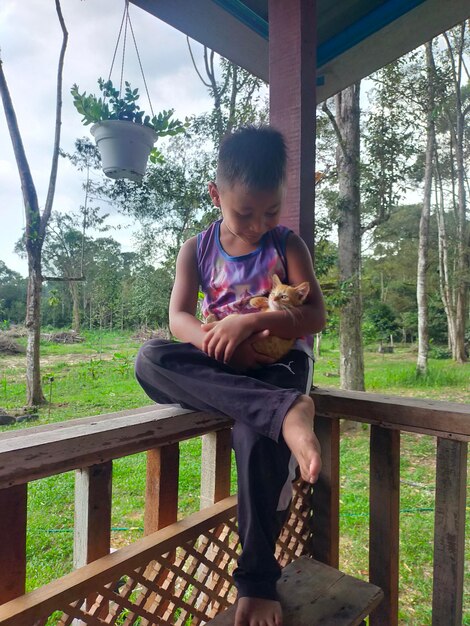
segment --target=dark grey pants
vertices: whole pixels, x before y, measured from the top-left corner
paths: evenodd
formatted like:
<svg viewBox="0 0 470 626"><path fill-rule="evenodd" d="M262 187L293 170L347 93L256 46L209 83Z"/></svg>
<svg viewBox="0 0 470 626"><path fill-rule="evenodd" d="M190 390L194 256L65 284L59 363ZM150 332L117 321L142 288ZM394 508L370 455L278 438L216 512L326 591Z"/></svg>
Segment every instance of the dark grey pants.
<svg viewBox="0 0 470 626"><path fill-rule="evenodd" d="M158 403L178 403L186 408L221 413L235 420L232 437L238 471L238 524L242 550L234 576L239 596L277 599L276 583L280 575L280 568L274 557L275 543L288 512L292 493L291 484L294 479L297 465L281 434L282 422L289 408L300 395L310 390L313 370L311 359L301 351L293 350L278 363L241 374L229 366L212 359L189 343L179 343L155 339L144 344L138 354L135 369L137 379L149 397Z"/></svg>

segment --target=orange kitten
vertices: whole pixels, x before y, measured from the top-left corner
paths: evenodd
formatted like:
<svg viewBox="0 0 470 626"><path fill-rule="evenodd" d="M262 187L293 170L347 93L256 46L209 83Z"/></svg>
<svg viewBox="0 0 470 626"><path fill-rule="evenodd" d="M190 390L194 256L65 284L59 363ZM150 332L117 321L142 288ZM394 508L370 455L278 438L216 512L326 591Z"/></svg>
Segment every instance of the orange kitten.
<svg viewBox="0 0 470 626"><path fill-rule="evenodd" d="M304 282L294 287L282 283L276 274L272 276L273 287L268 297L257 297L251 298L250 303L253 306L264 311L276 311L289 310L303 304L309 292L310 286L308 282ZM269 336L254 343L253 346L256 351L278 360L288 353L295 343L295 339L285 339L274 336Z"/></svg>
<svg viewBox="0 0 470 626"><path fill-rule="evenodd" d="M310 286L308 282L304 282L294 287L282 283L276 273L272 277L272 282L273 286L268 296L269 297L257 296L250 299L250 305L262 311L276 311L289 310L303 304L309 292ZM277 361L290 351L296 340L282 338L270 335L253 343L254 349L259 353L271 357ZM205 323L210 323L218 321L214 314L211 314L206 318Z"/></svg>

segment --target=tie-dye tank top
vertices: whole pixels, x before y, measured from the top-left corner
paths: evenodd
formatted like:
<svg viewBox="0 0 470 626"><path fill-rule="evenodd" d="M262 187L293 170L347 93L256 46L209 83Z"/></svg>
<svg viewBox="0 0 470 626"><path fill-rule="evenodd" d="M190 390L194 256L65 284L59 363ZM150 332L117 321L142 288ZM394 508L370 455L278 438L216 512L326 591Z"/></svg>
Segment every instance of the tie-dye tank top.
<svg viewBox="0 0 470 626"><path fill-rule="evenodd" d="M248 254L234 257L226 253L220 242L220 226L222 220L218 220L197 236L197 258L200 288L204 295L202 306L202 314L205 319L212 313L219 320L233 313L244 314L258 311L249 304L252 297L262 295L266 296L272 288L272 275L277 274L282 283L289 283L286 256L286 243L291 230L281 224L264 234L258 248ZM311 353L314 338L310 336L297 341L295 347Z"/></svg>

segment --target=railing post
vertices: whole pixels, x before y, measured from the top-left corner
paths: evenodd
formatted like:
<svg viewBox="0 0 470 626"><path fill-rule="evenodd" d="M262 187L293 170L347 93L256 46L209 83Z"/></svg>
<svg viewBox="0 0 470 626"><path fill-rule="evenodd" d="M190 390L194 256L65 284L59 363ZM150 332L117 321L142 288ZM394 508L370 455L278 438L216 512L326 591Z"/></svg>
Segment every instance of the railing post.
<svg viewBox="0 0 470 626"><path fill-rule="evenodd" d="M0 490L0 535L1 539L0 546L0 604L25 594L26 564L26 533L27 511L27 484L20 484Z"/></svg>
<svg viewBox="0 0 470 626"><path fill-rule="evenodd" d="M467 442L437 438L437 445L435 521L434 544L434 564L432 626L459 626L462 622L463 584L464 568L464 553L466 498L467 460Z"/></svg>
<svg viewBox="0 0 470 626"><path fill-rule="evenodd" d="M109 553L110 545L111 521L111 496L112 474L112 460L104 463L95 465L77 470L75 476L75 512L74 535L74 554L73 563L75 568L81 567Z"/></svg>
<svg viewBox="0 0 470 626"><path fill-rule="evenodd" d="M179 444L175 443L147 451L147 469L144 526L144 534L147 535L173 523L177 521L178 501L179 455Z"/></svg>
<svg viewBox="0 0 470 626"><path fill-rule="evenodd" d="M202 436L201 469L201 484L200 507L201 509L216 503L230 495L231 455L231 429L224 429L219 431L209 433Z"/></svg>
<svg viewBox="0 0 470 626"><path fill-rule="evenodd" d="M385 597L381 603L370 615L370 626L398 626L398 566L399 544L399 510L400 432L396 430L390 430L377 426L371 426L370 443L370 537L369 572L370 582L382 588Z"/></svg>
<svg viewBox="0 0 470 626"><path fill-rule="evenodd" d="M339 561L339 430L339 420L316 415L315 420L315 432L321 445L322 455L322 470L318 482L313 486L312 501L313 516L312 521L312 544L311 551L315 559L337 568Z"/></svg>

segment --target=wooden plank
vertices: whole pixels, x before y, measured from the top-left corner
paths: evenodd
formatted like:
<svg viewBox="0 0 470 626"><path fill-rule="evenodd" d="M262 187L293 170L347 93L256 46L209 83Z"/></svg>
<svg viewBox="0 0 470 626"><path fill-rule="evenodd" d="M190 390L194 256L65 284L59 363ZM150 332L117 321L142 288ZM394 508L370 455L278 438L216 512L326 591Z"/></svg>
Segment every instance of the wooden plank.
<svg viewBox="0 0 470 626"><path fill-rule="evenodd" d="M317 388L310 393L315 402L317 414L336 419L344 418L376 425L388 428L437 436L452 439L466 441L470 441L470 406L466 404L428 400L404 398L365 392L349 391Z"/></svg>
<svg viewBox="0 0 470 626"><path fill-rule="evenodd" d="M144 530L145 536L177 521L178 503L179 455L179 443L147 451L147 458L146 490L145 503Z"/></svg>
<svg viewBox="0 0 470 626"><path fill-rule="evenodd" d="M311 553L314 558L333 567L338 567L339 559L339 442L340 428L339 421L331 420L321 416L315 416L315 432L320 442L322 451L322 470L318 482L313 486L312 503L313 516L312 521L312 544Z"/></svg>
<svg viewBox="0 0 470 626"><path fill-rule="evenodd" d="M230 495L231 473L231 429L226 429L206 434L202 438L201 467L201 475L200 508L210 506Z"/></svg>
<svg viewBox="0 0 470 626"><path fill-rule="evenodd" d="M236 497L232 496L211 507L195 513L110 554L38 589L24 595L0 606L0 624L19 626L30 626L38 619L38 615L48 615L57 609L57 600L60 595L62 605L93 594L96 588L120 577L122 573L131 571L144 563L150 562L155 556L171 552L186 541L190 540L236 515Z"/></svg>
<svg viewBox="0 0 470 626"><path fill-rule="evenodd" d="M398 565L399 543L399 506L400 432L388 430L372 425L370 439L370 535L369 558L369 573L370 581L380 587L384 593L384 600L376 610L370 615L370 626L398 626Z"/></svg>
<svg viewBox="0 0 470 626"><path fill-rule="evenodd" d="M75 480L74 536L74 548L73 565L77 569L109 553L110 548L111 526L112 478L112 461L75 471Z"/></svg>
<svg viewBox="0 0 470 626"><path fill-rule="evenodd" d="M465 544L466 489L467 475L467 443L438 439L437 448L435 523L432 626L459 626L462 622L463 584L464 576Z"/></svg>
<svg viewBox="0 0 470 626"><path fill-rule="evenodd" d="M289 155L287 181L287 190L282 215L282 223L289 227L303 238L313 255L315 185L314 184L315 156L316 62L316 0L268 0L269 22L269 75L270 97L270 123L281 131L285 138Z"/></svg>
<svg viewBox="0 0 470 626"><path fill-rule="evenodd" d="M6 602L24 594L25 590L26 566L26 535L27 513L27 484L0 490L0 603Z"/></svg>
<svg viewBox="0 0 470 626"><path fill-rule="evenodd" d="M233 422L224 417L202 412L194 412L170 406L104 415L56 424L54 428L34 427L23 430L21 436L12 436L8 433L0 434L0 488L28 482L32 480L100 463L131 454L201 435L211 431L226 428Z"/></svg>
<svg viewBox="0 0 470 626"><path fill-rule="evenodd" d="M381 601L382 593L379 588L366 582L352 578L335 569L306 557L302 557L287 566L283 571L278 590L283 610L283 626L358 626L362 621ZM210 626L234 626L235 605L209 622Z"/></svg>

